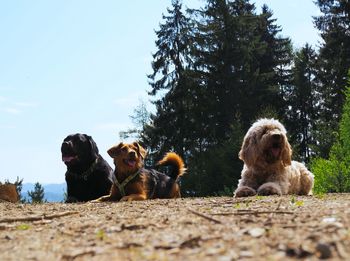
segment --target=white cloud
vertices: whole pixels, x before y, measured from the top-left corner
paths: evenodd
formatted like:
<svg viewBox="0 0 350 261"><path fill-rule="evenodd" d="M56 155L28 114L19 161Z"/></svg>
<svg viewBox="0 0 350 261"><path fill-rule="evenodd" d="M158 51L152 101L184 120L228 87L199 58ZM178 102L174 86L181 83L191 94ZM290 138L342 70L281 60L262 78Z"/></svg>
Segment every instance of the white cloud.
<svg viewBox="0 0 350 261"><path fill-rule="evenodd" d="M12 107L9 107L5 108L2 110L8 113L13 115L17 115L21 113L22 111L16 108Z"/></svg>
<svg viewBox="0 0 350 261"><path fill-rule="evenodd" d="M33 102L18 102L10 101L6 98L2 96L0 96L0 103L2 106L0 107L0 111L6 112L6 113L14 115L18 115L22 113L23 111L23 109L32 108L38 107L38 104Z"/></svg>
<svg viewBox="0 0 350 261"><path fill-rule="evenodd" d="M17 127L14 125L0 125L0 129L5 130L14 129Z"/></svg>
<svg viewBox="0 0 350 261"><path fill-rule="evenodd" d="M38 107L38 104L37 103L29 102L15 102L14 105L20 107L27 108L31 108Z"/></svg>
<svg viewBox="0 0 350 261"><path fill-rule="evenodd" d="M118 106L123 107L135 107L140 104L140 100L146 100L148 99L147 92L145 91L141 92L137 92L131 93L126 96L120 97L114 100L113 103Z"/></svg>
<svg viewBox="0 0 350 261"><path fill-rule="evenodd" d="M12 91L15 89L13 87L5 86L0 86L0 91Z"/></svg>

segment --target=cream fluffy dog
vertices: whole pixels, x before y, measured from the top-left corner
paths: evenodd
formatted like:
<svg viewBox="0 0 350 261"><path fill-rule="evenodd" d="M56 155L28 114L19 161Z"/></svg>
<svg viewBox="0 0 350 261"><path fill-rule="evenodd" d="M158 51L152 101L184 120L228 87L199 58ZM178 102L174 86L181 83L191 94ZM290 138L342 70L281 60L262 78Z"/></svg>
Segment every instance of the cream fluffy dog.
<svg viewBox="0 0 350 261"><path fill-rule="evenodd" d="M244 165L238 185L238 187L235 192L235 197L243 197L257 195L283 195L287 194L308 195L312 195L312 190L314 178L312 173L301 163L295 161L291 161L292 150L286 135L286 130L280 122L274 119L260 119L253 124L246 134L239 154L239 158L244 161Z"/></svg>

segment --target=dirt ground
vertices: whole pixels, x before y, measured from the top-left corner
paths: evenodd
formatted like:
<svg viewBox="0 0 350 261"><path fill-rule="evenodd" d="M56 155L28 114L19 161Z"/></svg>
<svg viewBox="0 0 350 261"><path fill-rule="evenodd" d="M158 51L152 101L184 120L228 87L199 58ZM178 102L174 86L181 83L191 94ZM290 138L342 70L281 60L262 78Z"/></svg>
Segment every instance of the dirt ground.
<svg viewBox="0 0 350 261"><path fill-rule="evenodd" d="M330 195L302 197L296 196L284 196L256 197L237 199L229 197L189 198L170 200L153 200L140 202L69 204L58 203L26 204L0 203L0 260L198 260L276 260L299 259L316 260L323 258L333 260L350 260L350 194L330 194Z"/></svg>

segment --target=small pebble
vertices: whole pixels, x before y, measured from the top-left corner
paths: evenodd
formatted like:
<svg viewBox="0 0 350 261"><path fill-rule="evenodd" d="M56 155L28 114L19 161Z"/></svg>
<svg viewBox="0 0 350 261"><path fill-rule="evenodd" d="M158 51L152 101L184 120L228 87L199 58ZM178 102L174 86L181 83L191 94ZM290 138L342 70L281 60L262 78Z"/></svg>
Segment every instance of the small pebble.
<svg viewBox="0 0 350 261"><path fill-rule="evenodd" d="M251 236L256 238L260 237L266 233L264 232L266 232L264 228L253 228L248 231L248 232Z"/></svg>
<svg viewBox="0 0 350 261"><path fill-rule="evenodd" d="M322 243L318 243L316 247L316 251L319 258L322 259L327 259L331 257L332 256L331 249L329 244Z"/></svg>

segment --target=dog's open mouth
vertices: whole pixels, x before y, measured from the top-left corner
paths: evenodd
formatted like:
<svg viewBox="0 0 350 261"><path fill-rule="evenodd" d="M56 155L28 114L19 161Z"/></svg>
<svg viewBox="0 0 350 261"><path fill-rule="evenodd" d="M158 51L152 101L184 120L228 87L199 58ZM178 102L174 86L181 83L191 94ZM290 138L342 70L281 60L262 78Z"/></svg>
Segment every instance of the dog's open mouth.
<svg viewBox="0 0 350 261"><path fill-rule="evenodd" d="M271 154L276 158L278 158L280 154L281 150L280 145L279 143L275 143L273 144L272 145L272 146L270 150Z"/></svg>
<svg viewBox="0 0 350 261"><path fill-rule="evenodd" d="M69 163L77 159L79 157L75 156L62 156L62 161L65 163Z"/></svg>
<svg viewBox="0 0 350 261"><path fill-rule="evenodd" d="M133 168L134 168L136 164L136 160L134 159L125 159L123 160L124 164L125 164L130 167Z"/></svg>

